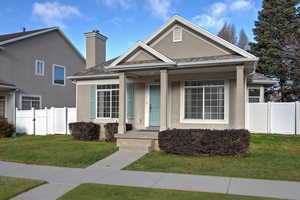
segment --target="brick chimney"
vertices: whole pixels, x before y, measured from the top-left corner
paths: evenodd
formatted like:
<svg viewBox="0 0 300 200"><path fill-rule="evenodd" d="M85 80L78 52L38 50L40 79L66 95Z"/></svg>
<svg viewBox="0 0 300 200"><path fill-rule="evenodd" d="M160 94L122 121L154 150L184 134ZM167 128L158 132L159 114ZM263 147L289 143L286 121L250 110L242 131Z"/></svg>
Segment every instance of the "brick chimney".
<svg viewBox="0 0 300 200"><path fill-rule="evenodd" d="M107 37L99 33L99 30L94 30L91 32L85 33L86 41L86 68L89 68L100 64L106 61L106 43Z"/></svg>

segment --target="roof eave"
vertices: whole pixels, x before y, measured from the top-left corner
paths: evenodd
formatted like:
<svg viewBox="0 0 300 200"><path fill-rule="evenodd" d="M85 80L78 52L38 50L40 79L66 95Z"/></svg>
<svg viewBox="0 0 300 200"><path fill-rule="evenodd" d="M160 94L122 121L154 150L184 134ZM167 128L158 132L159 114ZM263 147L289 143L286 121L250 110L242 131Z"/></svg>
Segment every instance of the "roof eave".
<svg viewBox="0 0 300 200"><path fill-rule="evenodd" d="M68 75L67 79L74 80L88 79L97 78L110 78L117 77L120 75L116 73L114 74L106 74L90 75L69 76Z"/></svg>

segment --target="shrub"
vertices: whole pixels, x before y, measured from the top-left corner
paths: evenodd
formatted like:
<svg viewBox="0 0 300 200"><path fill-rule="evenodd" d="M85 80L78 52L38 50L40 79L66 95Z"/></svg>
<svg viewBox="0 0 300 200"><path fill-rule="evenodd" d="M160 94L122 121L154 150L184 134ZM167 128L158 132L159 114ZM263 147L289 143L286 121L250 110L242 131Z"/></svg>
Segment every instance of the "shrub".
<svg viewBox="0 0 300 200"><path fill-rule="evenodd" d="M175 129L163 131L159 133L159 146L161 150L167 153L182 155L203 156L231 156L236 155L241 156L245 156L248 154L248 150L250 142L250 134L248 130L241 129L223 130L194 129Z"/></svg>
<svg viewBox="0 0 300 200"><path fill-rule="evenodd" d="M71 123L69 124L69 128L71 132L72 137L77 140L91 141L95 140L99 140L100 126L97 124L90 122L74 122L76 123Z"/></svg>
<svg viewBox="0 0 300 200"><path fill-rule="evenodd" d="M11 124L5 120L0 120L0 138L10 137L14 136L13 135L16 131L15 126L12 124Z"/></svg>
<svg viewBox="0 0 300 200"><path fill-rule="evenodd" d="M113 142L116 141L116 138L113 136L118 133L118 123L108 123L104 125L105 129L105 141L109 142ZM126 131L132 130L132 124L126 124Z"/></svg>

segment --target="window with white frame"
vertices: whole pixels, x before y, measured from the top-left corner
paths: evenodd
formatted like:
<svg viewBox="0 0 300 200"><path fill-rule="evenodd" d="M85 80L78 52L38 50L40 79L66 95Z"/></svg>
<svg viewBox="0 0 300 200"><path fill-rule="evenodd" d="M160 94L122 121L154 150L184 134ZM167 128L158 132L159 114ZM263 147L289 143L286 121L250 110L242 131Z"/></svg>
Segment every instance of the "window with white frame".
<svg viewBox="0 0 300 200"><path fill-rule="evenodd" d="M248 90L248 99L249 103L256 103L260 102L260 88L258 87L250 87Z"/></svg>
<svg viewBox="0 0 300 200"><path fill-rule="evenodd" d="M64 86L65 84L65 67L57 65L53 65L53 84L56 85L60 85Z"/></svg>
<svg viewBox="0 0 300 200"><path fill-rule="evenodd" d="M213 80L209 81L184 81L184 103L185 101L184 108L184 119L199 120L225 120L224 109L224 98L225 84L224 80Z"/></svg>
<svg viewBox="0 0 300 200"><path fill-rule="evenodd" d="M113 119L118 118L119 112L119 85L117 84L108 84L104 85L98 85L97 88L97 118L104 118Z"/></svg>
<svg viewBox="0 0 300 200"><path fill-rule="evenodd" d="M41 108L41 97L39 96L21 96L21 104L22 110L31 110L32 108L39 109Z"/></svg>
<svg viewBox="0 0 300 200"><path fill-rule="evenodd" d="M4 119L5 117L5 105L6 103L5 96L0 96L0 119Z"/></svg>
<svg viewBox="0 0 300 200"><path fill-rule="evenodd" d="M44 68L45 62L41 60L36 60L35 65L35 75L40 76L44 76Z"/></svg>
<svg viewBox="0 0 300 200"><path fill-rule="evenodd" d="M178 26L176 26L173 31L173 42L178 42L182 41L182 28Z"/></svg>

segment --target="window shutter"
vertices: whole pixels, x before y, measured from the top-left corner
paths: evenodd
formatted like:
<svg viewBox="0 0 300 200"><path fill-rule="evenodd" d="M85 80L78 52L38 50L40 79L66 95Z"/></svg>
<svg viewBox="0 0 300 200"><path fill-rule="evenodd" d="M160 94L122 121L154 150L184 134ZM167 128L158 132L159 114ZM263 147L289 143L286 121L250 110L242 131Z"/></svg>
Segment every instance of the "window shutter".
<svg viewBox="0 0 300 200"><path fill-rule="evenodd" d="M128 85L127 83L127 96L126 94L127 98L127 119L133 119L134 115L134 85L133 83L129 83Z"/></svg>
<svg viewBox="0 0 300 200"><path fill-rule="evenodd" d="M96 85L91 85L90 88L90 117L91 119L95 119L96 117Z"/></svg>

